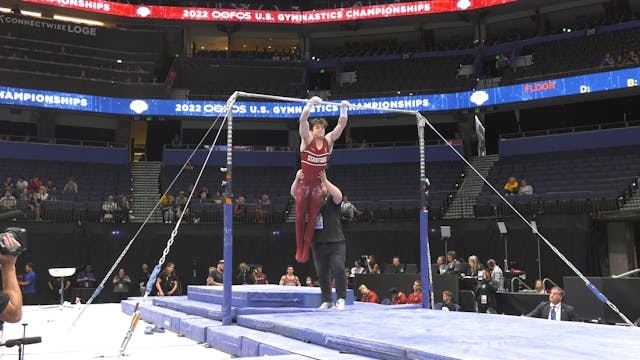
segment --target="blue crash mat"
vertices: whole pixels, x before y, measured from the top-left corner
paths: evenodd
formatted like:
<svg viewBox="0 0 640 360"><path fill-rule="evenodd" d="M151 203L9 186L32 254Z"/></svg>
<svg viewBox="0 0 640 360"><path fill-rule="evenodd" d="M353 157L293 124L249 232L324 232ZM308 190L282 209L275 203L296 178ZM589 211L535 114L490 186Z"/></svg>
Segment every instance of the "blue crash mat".
<svg viewBox="0 0 640 360"><path fill-rule="evenodd" d="M285 316L271 314L238 316L238 325L263 331L267 331L349 352L371 357L386 359L531 359L547 358L568 359L631 359L640 354L640 329L636 328L572 322L561 322L504 315L435 311L437 310L397 308L389 311L369 310L357 310L317 312L310 314L291 313ZM469 329L473 327L473 331L449 331L446 329Z"/></svg>
<svg viewBox="0 0 640 360"><path fill-rule="evenodd" d="M222 323L220 321L204 318L189 318L187 319L181 319L180 324L180 328L179 333L184 336L201 343L207 342L207 328L212 327L222 326Z"/></svg>
<svg viewBox="0 0 640 360"><path fill-rule="evenodd" d="M237 307L291 307L316 308L320 306L322 302L319 288L303 287L293 287L274 285L239 285L232 287L232 306ZM188 286L188 299L218 304L222 304L223 288L219 286ZM346 304L352 304L354 300L353 290L348 290L347 295Z"/></svg>
<svg viewBox="0 0 640 360"><path fill-rule="evenodd" d="M148 303L140 309L140 315L141 319L150 323L157 325L175 332L179 334L180 328L180 322L185 319L198 318L197 316L192 315L157 306Z"/></svg>

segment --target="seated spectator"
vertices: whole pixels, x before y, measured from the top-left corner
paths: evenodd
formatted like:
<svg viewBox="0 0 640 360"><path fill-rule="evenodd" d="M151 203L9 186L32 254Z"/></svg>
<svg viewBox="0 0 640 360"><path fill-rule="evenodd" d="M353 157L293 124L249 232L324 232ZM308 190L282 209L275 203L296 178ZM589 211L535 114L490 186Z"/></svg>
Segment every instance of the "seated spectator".
<svg viewBox="0 0 640 360"><path fill-rule="evenodd" d="M363 267L361 265L359 260L356 260L354 263L354 268L353 266L350 270L350 277L354 278L356 274L362 274L366 273L366 269Z"/></svg>
<svg viewBox="0 0 640 360"><path fill-rule="evenodd" d="M533 317L546 319L560 321L576 321L576 316L573 307L562 302L564 295L564 291L558 287L551 288L549 295L549 301L542 302L531 312L526 315L528 317Z"/></svg>
<svg viewBox="0 0 640 360"><path fill-rule="evenodd" d="M114 222L114 214L116 213L117 209L117 205L114 199L113 195L109 195L106 201L103 203L102 208L103 211L102 222Z"/></svg>
<svg viewBox="0 0 640 360"><path fill-rule="evenodd" d="M238 267L238 273L236 277L237 284L242 285L250 285L255 283L255 278L253 277L253 273L247 263L241 262Z"/></svg>
<svg viewBox="0 0 640 360"><path fill-rule="evenodd" d="M601 67L605 67L614 66L615 62L614 58L611 56L609 52L606 52L603 57L600 65Z"/></svg>
<svg viewBox="0 0 640 360"><path fill-rule="evenodd" d="M114 277L112 281L113 289L114 301L118 302L127 299L129 292L129 286L131 282L130 276L126 275L124 268L120 268L118 272Z"/></svg>
<svg viewBox="0 0 640 360"><path fill-rule="evenodd" d="M224 277L224 261L222 258L218 263L216 267L212 269L210 268L209 274L207 278L206 284L210 286L221 286L223 285Z"/></svg>
<svg viewBox="0 0 640 360"><path fill-rule="evenodd" d="M640 63L640 59L636 53L632 50L630 50L627 56L627 62L631 64L636 64Z"/></svg>
<svg viewBox="0 0 640 360"><path fill-rule="evenodd" d="M53 180L52 179L48 179L46 185L45 185L47 189L50 194L55 193L57 190L57 188Z"/></svg>
<svg viewBox="0 0 640 360"><path fill-rule="evenodd" d="M504 185L503 189L505 190L505 194L508 195L518 194L518 191L519 185L515 177L511 176L513 177L509 177L508 182Z"/></svg>
<svg viewBox="0 0 640 360"><path fill-rule="evenodd" d="M307 276L305 280L305 285L308 287L316 287L311 276Z"/></svg>
<svg viewBox="0 0 640 360"><path fill-rule="evenodd" d="M442 302L436 303L433 310L454 311L460 311L460 307L459 305L452 302L453 298L453 294L450 290L446 290L442 292Z"/></svg>
<svg viewBox="0 0 640 360"><path fill-rule="evenodd" d="M37 192L43 185L42 181L37 177L33 177L29 184L30 191Z"/></svg>
<svg viewBox="0 0 640 360"><path fill-rule="evenodd" d="M201 200L205 200L210 198L209 190L207 186L205 184L199 193L199 197Z"/></svg>
<svg viewBox="0 0 640 360"><path fill-rule="evenodd" d="M376 263L375 256L373 255L369 255L367 258L367 263L368 273L373 274L380 274L380 270L378 264Z"/></svg>
<svg viewBox="0 0 640 360"><path fill-rule="evenodd" d="M5 190L7 189L11 189L9 190L13 191L14 185L13 181L11 177L7 177L5 181L4 186Z"/></svg>
<svg viewBox="0 0 640 360"><path fill-rule="evenodd" d="M343 195L343 199L341 205L341 216L342 220L349 222L353 221L355 217L360 215L363 213L357 209L354 204L350 202L347 195Z"/></svg>
<svg viewBox="0 0 640 360"><path fill-rule="evenodd" d="M362 284L363 285L360 285L358 289L362 295L360 301L365 302L375 303L379 303L379 299L377 294L373 291L368 289L366 285Z"/></svg>
<svg viewBox="0 0 640 360"><path fill-rule="evenodd" d="M482 270L482 278L478 282L476 290L475 290L477 306L477 312L482 313L488 313L497 314L497 303L495 295L499 288L493 283L491 276L491 272L487 269Z"/></svg>
<svg viewBox="0 0 640 360"><path fill-rule="evenodd" d="M214 195L213 202L216 204L222 204L222 196L220 192L216 192L215 197Z"/></svg>
<svg viewBox="0 0 640 360"><path fill-rule="evenodd" d="M293 266L288 266L287 269L287 273L281 277L280 282L279 280L279 285L286 286L301 286L301 284L299 278L294 274L294 270Z"/></svg>
<svg viewBox="0 0 640 360"><path fill-rule="evenodd" d="M27 202L31 200L32 196L30 192L29 191L28 187L26 187L22 189L20 194L18 198L18 200L27 201Z"/></svg>
<svg viewBox="0 0 640 360"><path fill-rule="evenodd" d="M32 195L28 205L28 209L30 213L34 220L39 221L41 220L40 213L41 207L41 203L39 197L39 193L35 191Z"/></svg>
<svg viewBox="0 0 640 360"><path fill-rule="evenodd" d="M445 274L447 271L447 265L445 261L445 256L439 256L437 259L437 263L439 274Z"/></svg>
<svg viewBox="0 0 640 360"><path fill-rule="evenodd" d="M245 216L246 212L246 200L244 196L240 195L236 202L234 206L233 213L235 217L242 218Z"/></svg>
<svg viewBox="0 0 640 360"><path fill-rule="evenodd" d="M255 267L254 274L255 284L269 284L267 276L263 271L263 269L262 265L258 265Z"/></svg>
<svg viewBox="0 0 640 360"><path fill-rule="evenodd" d="M77 286L81 288L91 288L95 287L97 280L95 275L92 270L92 265L88 264L83 268L85 269L77 274L76 280Z"/></svg>
<svg viewBox="0 0 640 360"><path fill-rule="evenodd" d="M191 160L189 160L185 166L185 170L189 171L193 171L195 168Z"/></svg>
<svg viewBox="0 0 640 360"><path fill-rule="evenodd" d="M41 186L39 190L38 197L41 201L54 200L49 198L49 194L47 189L45 186Z"/></svg>
<svg viewBox="0 0 640 360"><path fill-rule="evenodd" d="M78 193L78 186L73 177L69 177L68 180L63 189L63 193Z"/></svg>
<svg viewBox="0 0 640 360"><path fill-rule="evenodd" d="M419 280L415 280L413 284L413 291L409 296L407 302L409 304L422 304L422 294L421 281Z"/></svg>
<svg viewBox="0 0 640 360"><path fill-rule="evenodd" d="M256 207L256 221L259 223L265 223L266 220L271 213L271 202L268 194L263 194L260 199L257 200Z"/></svg>
<svg viewBox="0 0 640 360"><path fill-rule="evenodd" d="M406 264L402 264L398 256L397 256L393 258L392 263L387 269L388 273L397 274L404 274L406 271Z"/></svg>
<svg viewBox="0 0 640 360"><path fill-rule="evenodd" d="M407 304L408 301L405 293L401 291L400 291L396 288L391 288L389 291L391 298L391 305L403 304Z"/></svg>
<svg viewBox="0 0 640 360"><path fill-rule="evenodd" d="M168 193L162 197L160 201L160 208L163 218L163 223L172 223L174 219L175 215L175 199L173 195Z"/></svg>
<svg viewBox="0 0 640 360"><path fill-rule="evenodd" d="M546 290L544 287L542 280L538 279L537 279L535 283L535 285L534 290L535 294L547 294Z"/></svg>
<svg viewBox="0 0 640 360"><path fill-rule="evenodd" d="M525 195L529 195L533 194L533 189L531 185L529 185L525 179L522 179L518 190L518 194Z"/></svg>
<svg viewBox="0 0 640 360"><path fill-rule="evenodd" d="M5 192L4 196L0 199L0 212L2 212L14 210L17 208L17 202L10 189L6 189Z"/></svg>
<svg viewBox="0 0 640 360"><path fill-rule="evenodd" d="M464 264L456 258L457 255L455 251L448 251L447 256L447 261L448 261L446 269L446 274L458 274L458 275L462 273L464 269Z"/></svg>
<svg viewBox="0 0 640 360"><path fill-rule="evenodd" d="M185 217L189 213L187 208L186 207L187 202L188 198L185 192L181 191L175 199L175 206L176 214L179 218L185 210L186 209L186 212Z"/></svg>
<svg viewBox="0 0 640 360"><path fill-rule="evenodd" d="M25 177L20 176L17 181L15 186L18 191L21 191L26 188L28 189L29 187L29 183L23 178Z"/></svg>

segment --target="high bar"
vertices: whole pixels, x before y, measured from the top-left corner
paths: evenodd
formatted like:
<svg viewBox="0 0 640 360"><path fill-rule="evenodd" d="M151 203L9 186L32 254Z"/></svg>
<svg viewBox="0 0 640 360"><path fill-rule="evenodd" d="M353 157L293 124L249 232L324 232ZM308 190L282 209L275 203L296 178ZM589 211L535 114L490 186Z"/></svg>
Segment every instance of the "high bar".
<svg viewBox="0 0 640 360"><path fill-rule="evenodd" d="M299 98L287 97L272 95L253 93L243 92L237 91L236 93L238 97L247 97L267 99L274 100L282 101L295 102L312 103L312 101L308 99ZM349 108L364 109L379 111L415 115L419 113L417 111L409 110L392 109L352 104L351 104L350 104ZM319 104L333 105L339 107L340 103L331 102L322 100Z"/></svg>

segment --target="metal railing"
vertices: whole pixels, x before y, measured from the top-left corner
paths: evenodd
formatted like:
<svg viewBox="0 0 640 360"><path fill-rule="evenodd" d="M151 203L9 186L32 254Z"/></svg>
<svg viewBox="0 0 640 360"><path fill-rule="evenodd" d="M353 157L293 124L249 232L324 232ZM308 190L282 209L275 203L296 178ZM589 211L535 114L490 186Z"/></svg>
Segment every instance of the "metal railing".
<svg viewBox="0 0 640 360"><path fill-rule="evenodd" d="M545 289L549 288L547 287L547 283L549 283L553 286L551 287L556 287L562 289L562 288L557 285L554 281L549 278L545 278L542 280L543 286L544 290Z"/></svg>
<svg viewBox="0 0 640 360"><path fill-rule="evenodd" d="M517 277L512 278L511 283L511 292L518 292L520 288L515 286L518 285L522 286L528 290L532 290L523 280L516 276Z"/></svg>
<svg viewBox="0 0 640 360"><path fill-rule="evenodd" d="M640 272L640 268L636 268L636 269L625 272L621 274L610 276L613 278L621 278L630 276Z"/></svg>
<svg viewBox="0 0 640 360"><path fill-rule="evenodd" d="M333 149L355 149L378 148L405 147L419 146L417 141L388 141L386 142L360 143L346 144L335 144ZM287 146L252 145L238 145L234 146L234 150L241 151L256 151L277 152L279 151L290 152L298 150ZM192 150L196 148L197 144L164 144L164 149L169 149ZM425 145L445 145L440 139L430 139L425 141ZM225 151L226 147L221 146L219 151Z"/></svg>
<svg viewBox="0 0 640 360"><path fill-rule="evenodd" d="M0 134L0 141L5 141L24 142L45 144L68 145L92 147L121 148L127 148L126 144L115 143L100 141L75 139L57 138L51 138L27 136L13 135Z"/></svg>
<svg viewBox="0 0 640 360"><path fill-rule="evenodd" d="M500 136L500 140L512 139L526 137L544 136L557 134L561 134L581 132L601 130L610 129L632 127L640 126L640 120L634 120L632 121L627 121L597 124L572 127L568 127L540 130L518 132L502 134Z"/></svg>

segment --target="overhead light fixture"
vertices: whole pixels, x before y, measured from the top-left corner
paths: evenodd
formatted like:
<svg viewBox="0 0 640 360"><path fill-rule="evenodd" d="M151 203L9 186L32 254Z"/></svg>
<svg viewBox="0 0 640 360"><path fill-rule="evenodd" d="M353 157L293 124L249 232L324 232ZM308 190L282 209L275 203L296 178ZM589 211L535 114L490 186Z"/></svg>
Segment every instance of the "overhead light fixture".
<svg viewBox="0 0 640 360"><path fill-rule="evenodd" d="M92 20L80 18L71 17L60 15L55 15L52 17L56 20L72 22L82 24L96 26L104 26L104 23L99 21Z"/></svg>
<svg viewBox="0 0 640 360"><path fill-rule="evenodd" d="M24 10L20 10L20 14L22 15L34 17L41 17L41 13L39 12L30 11Z"/></svg>

